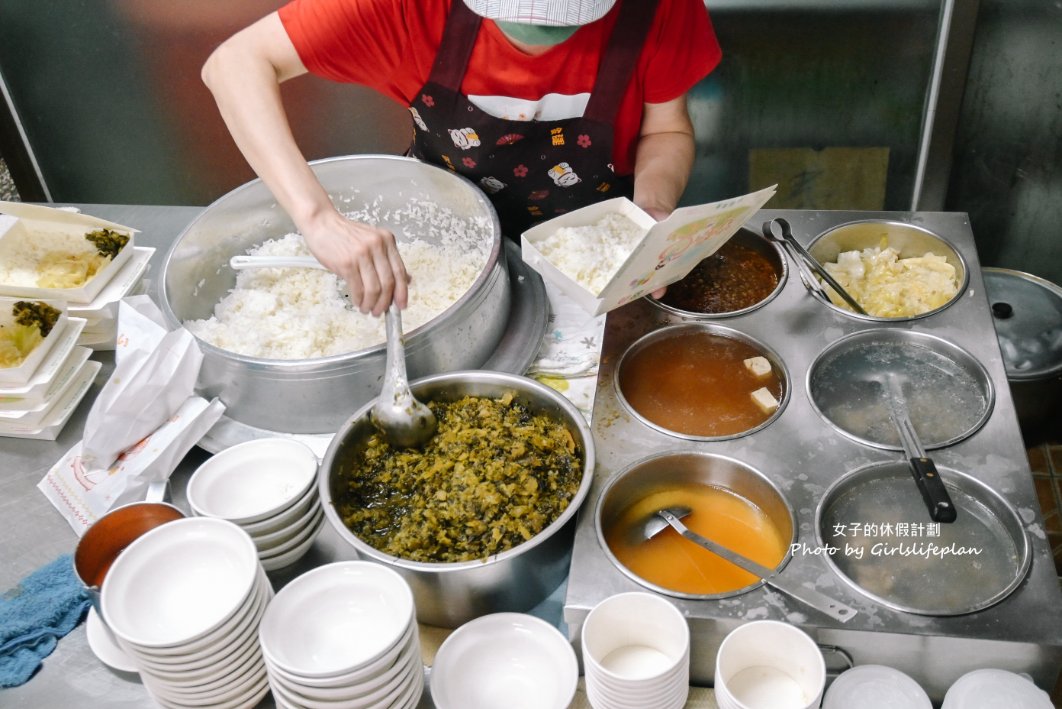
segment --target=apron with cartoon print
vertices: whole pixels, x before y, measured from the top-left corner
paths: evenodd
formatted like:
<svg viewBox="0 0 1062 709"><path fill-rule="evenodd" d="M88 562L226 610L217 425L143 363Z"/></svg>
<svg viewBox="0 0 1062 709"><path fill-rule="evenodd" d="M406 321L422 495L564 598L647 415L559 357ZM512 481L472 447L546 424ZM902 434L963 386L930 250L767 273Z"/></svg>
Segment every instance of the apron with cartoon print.
<svg viewBox="0 0 1062 709"><path fill-rule="evenodd" d="M613 123L638 58L656 7L656 0L621 1L620 15L610 37L586 108L582 117L550 121L518 121L496 118L477 108L459 90L482 19L459 0L453 1L437 56L427 82L410 107L415 123L412 156L453 170L475 182L491 199L499 215L504 234L515 239L532 224L604 199L633 195L633 177L616 175L612 166Z"/></svg>

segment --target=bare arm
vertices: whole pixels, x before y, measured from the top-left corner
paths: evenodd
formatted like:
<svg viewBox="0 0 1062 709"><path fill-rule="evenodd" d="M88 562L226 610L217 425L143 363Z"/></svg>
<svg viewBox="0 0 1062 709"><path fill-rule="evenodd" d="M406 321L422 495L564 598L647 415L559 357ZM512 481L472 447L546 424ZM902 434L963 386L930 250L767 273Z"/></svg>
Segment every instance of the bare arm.
<svg viewBox="0 0 1062 709"><path fill-rule="evenodd" d="M686 95L668 102L659 104L645 104L640 139L636 150L634 200L637 205L659 220L667 217L675 208L687 184L694 157L694 134L686 103Z"/></svg>
<svg viewBox="0 0 1062 709"><path fill-rule="evenodd" d="M382 313L393 299L399 307L406 307L408 277L390 231L349 220L337 211L295 142L280 96L280 83L307 72L275 12L226 40L211 55L202 69L202 78L214 96L222 116L240 151L290 216L318 260L345 280L355 303L362 312Z"/></svg>
<svg viewBox="0 0 1062 709"><path fill-rule="evenodd" d="M693 163L695 146L693 129L686 103L686 95L668 102L660 104L645 104L641 134L636 151L634 197L634 202L657 220L665 219L675 208L686 186ZM658 299L662 297L666 289L661 288L653 292L652 296Z"/></svg>

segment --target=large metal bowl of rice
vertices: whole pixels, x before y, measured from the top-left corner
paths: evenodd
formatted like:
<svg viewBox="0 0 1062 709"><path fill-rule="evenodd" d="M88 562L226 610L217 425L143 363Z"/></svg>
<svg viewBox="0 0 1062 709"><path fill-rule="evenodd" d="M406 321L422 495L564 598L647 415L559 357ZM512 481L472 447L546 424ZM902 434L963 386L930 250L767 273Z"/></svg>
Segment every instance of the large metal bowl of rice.
<svg viewBox="0 0 1062 709"><path fill-rule="evenodd" d="M422 448L397 450L387 445L370 420L371 401L347 420L334 436L318 471L318 487L328 524L358 557L387 565L406 579L413 592L419 622L453 628L478 616L498 612L525 612L535 607L553 592L568 574L576 516L589 493L596 461L593 436L583 414L560 393L527 376L481 370L434 375L411 382L412 394L432 408L438 420L437 432Z"/></svg>
<svg viewBox="0 0 1062 709"><path fill-rule="evenodd" d="M331 434L358 408L379 394L387 347L382 320L347 307L342 281L327 271L304 268L233 270L228 263L233 255L293 255L309 253L290 219L261 180L254 180L217 199L183 230L166 255L160 275L162 309L173 327L184 326L196 336L204 357L196 388L203 397L220 397L229 419L251 427L293 434ZM498 217L485 195L464 177L410 158L382 155L357 155L314 161L310 166L342 214L391 229L412 278L409 306L402 316L409 378L482 366L495 350L506 329L512 297Z"/></svg>

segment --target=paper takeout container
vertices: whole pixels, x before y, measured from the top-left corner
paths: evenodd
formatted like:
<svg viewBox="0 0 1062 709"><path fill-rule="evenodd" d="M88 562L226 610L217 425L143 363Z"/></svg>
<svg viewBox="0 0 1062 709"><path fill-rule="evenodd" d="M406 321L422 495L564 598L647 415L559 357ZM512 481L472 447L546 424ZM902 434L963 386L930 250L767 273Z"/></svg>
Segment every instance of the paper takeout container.
<svg viewBox="0 0 1062 709"><path fill-rule="evenodd" d="M49 333L23 360L17 367L0 367L0 388L7 387L20 387L29 383L56 343L63 339L62 335L67 326L68 317L64 303L53 301L44 301L62 312ZM7 325L16 323L11 310L15 303L24 300L30 301L39 299L0 297L0 323Z"/></svg>
<svg viewBox="0 0 1062 709"><path fill-rule="evenodd" d="M84 347L70 347L48 378L39 378L36 374L29 384L18 388L0 388L0 415L4 412L22 412L40 409L58 397L63 388L76 374L92 353L91 349ZM39 369L51 364L46 359Z"/></svg>
<svg viewBox="0 0 1062 709"><path fill-rule="evenodd" d="M74 288L42 288L19 283L7 283L0 276L0 295L39 299L56 299L78 304L91 303L104 287L123 267L133 254L135 229L91 216L59 209L16 202L0 202L0 263L11 263L17 254L23 253L33 242L34 236L43 233L56 234L69 239L73 249L78 249L83 246L85 234L98 228L108 228L128 235L130 240L111 261L81 286Z"/></svg>
<svg viewBox="0 0 1062 709"><path fill-rule="evenodd" d="M43 412L31 420L0 421L0 436L7 437L46 440L55 440L70 418L72 414L91 387L103 364L92 360L86 360L70 380L56 396L55 401Z"/></svg>
<svg viewBox="0 0 1062 709"><path fill-rule="evenodd" d="M534 226L521 234L522 255L525 262L590 313L596 315L607 312L684 278L700 261L714 253L776 193L773 186L754 193L718 202L676 209L666 220L658 222L628 199L620 197L590 205ZM595 294L564 273L540 252L538 245L559 228L590 226L611 213L624 215L645 229L644 235L601 291Z"/></svg>

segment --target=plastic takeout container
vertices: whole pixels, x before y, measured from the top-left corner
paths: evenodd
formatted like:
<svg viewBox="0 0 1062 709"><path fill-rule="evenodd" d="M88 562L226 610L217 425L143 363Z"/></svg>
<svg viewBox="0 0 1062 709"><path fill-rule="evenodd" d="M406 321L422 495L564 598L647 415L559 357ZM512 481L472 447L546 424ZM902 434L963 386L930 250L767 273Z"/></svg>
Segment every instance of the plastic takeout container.
<svg viewBox="0 0 1062 709"><path fill-rule="evenodd" d="M590 313L596 315L609 311L682 279L702 260L716 251L776 193L773 186L754 193L723 201L677 209L666 219L659 222L628 199L620 197L593 204L534 226L521 235L522 255L525 262ZM582 227L595 224L609 214L622 214L645 229L645 233L599 293L594 293L562 271L541 253L539 246L549 236L562 227Z"/></svg>

